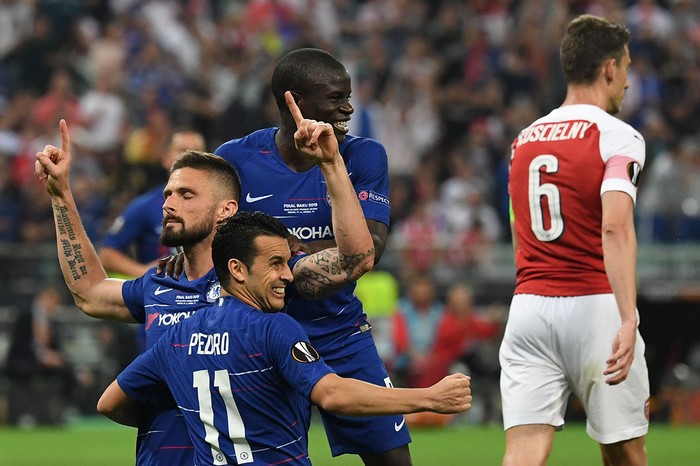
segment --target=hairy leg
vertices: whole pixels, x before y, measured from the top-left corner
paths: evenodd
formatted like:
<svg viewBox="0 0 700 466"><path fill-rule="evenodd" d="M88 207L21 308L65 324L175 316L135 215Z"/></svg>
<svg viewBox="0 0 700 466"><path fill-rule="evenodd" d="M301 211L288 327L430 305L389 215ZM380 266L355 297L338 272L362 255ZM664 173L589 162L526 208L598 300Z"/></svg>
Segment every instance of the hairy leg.
<svg viewBox="0 0 700 466"><path fill-rule="evenodd" d="M544 466L551 451L554 437L554 427L546 424L535 424L531 425L524 425L512 427L506 431L506 447L503 462L503 466Z"/></svg>
<svg viewBox="0 0 700 466"><path fill-rule="evenodd" d="M604 466L647 466L647 460L645 442L646 436L642 436L636 438L611 444L601 444L601 450Z"/></svg>

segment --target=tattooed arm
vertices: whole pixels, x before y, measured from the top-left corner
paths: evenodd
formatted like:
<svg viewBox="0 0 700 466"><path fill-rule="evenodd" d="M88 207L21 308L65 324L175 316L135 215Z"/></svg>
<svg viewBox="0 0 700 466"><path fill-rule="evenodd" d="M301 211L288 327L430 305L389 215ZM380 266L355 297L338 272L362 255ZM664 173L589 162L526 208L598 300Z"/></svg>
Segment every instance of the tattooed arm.
<svg viewBox="0 0 700 466"><path fill-rule="evenodd" d="M329 199L332 209L332 221L336 247L325 249L304 257L297 261L293 270L294 278L293 284L302 296L311 299L319 299L329 295L359 278L365 273L373 268L375 251L372 239L362 210L339 151L333 128L330 124L304 119L291 94L288 91L285 95L288 105L297 125L297 130L294 136L297 149L316 162L325 177Z"/></svg>
<svg viewBox="0 0 700 466"><path fill-rule="evenodd" d="M124 302L121 291L123 280L109 279L101 265L95 250L82 225L69 183L69 175L71 162L70 139L66 122L62 119L60 123L61 137L61 149L48 145L43 151L36 154L35 172L44 185L50 195L55 223L58 255L61 270L66 283L73 296L77 306L88 316L130 322L135 322Z"/></svg>

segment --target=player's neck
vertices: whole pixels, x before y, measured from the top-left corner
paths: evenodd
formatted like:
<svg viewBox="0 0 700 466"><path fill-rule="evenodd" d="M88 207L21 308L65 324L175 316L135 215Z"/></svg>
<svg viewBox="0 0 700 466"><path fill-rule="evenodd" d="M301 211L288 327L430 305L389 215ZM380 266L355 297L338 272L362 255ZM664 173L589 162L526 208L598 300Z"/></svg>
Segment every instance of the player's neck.
<svg viewBox="0 0 700 466"><path fill-rule="evenodd" d="M594 85L569 85L567 89L567 94L562 106L573 105L593 105L605 109L608 99L608 97L603 89Z"/></svg>
<svg viewBox="0 0 700 466"><path fill-rule="evenodd" d="M294 132L282 125L276 133L275 136L275 143L282 159L289 168L297 172L302 172L307 171L313 167L316 164L296 149L294 142Z"/></svg>
<svg viewBox="0 0 700 466"><path fill-rule="evenodd" d="M211 240L206 240L195 245L188 246L183 248L185 258L184 263L184 270L187 276L188 280L192 281L200 278L207 274L213 267L213 262L211 256Z"/></svg>

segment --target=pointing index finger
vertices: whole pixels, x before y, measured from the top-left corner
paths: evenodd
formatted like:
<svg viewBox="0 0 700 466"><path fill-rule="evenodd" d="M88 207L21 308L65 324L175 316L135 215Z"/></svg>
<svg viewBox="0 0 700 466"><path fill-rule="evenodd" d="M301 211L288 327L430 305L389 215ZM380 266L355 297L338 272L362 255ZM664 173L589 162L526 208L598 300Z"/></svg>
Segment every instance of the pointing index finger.
<svg viewBox="0 0 700 466"><path fill-rule="evenodd" d="M292 94L289 90L284 93L286 102L291 114L295 121L298 127L300 123L304 118L297 104L296 103Z"/></svg>
<svg viewBox="0 0 700 466"><path fill-rule="evenodd" d="M61 119L59 123L61 134L61 151L70 151L70 137L65 119Z"/></svg>

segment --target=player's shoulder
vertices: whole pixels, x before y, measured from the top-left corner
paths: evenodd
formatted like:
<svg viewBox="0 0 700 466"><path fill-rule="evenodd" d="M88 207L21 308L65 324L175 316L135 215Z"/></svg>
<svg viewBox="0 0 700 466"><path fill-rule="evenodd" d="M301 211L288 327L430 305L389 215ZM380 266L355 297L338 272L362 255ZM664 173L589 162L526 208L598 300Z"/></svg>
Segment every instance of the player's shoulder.
<svg viewBox="0 0 700 466"><path fill-rule="evenodd" d="M369 155L377 154L386 155L386 150L380 142L374 139L347 134L344 142L340 145L339 150L344 157L364 154Z"/></svg>
<svg viewBox="0 0 700 466"><path fill-rule="evenodd" d="M257 130L243 137L232 139L224 143L217 148L214 153L230 161L248 158L254 153L268 149L271 151L274 145L274 135L277 130L276 126Z"/></svg>
<svg viewBox="0 0 700 466"><path fill-rule="evenodd" d="M212 307L214 310L208 317L208 324L215 328L235 328L247 333L254 339L259 339L264 340L271 330L285 330L290 324L297 323L290 316L282 312L264 312L251 306L237 298L232 296L223 296L218 298Z"/></svg>
<svg viewBox="0 0 700 466"><path fill-rule="evenodd" d="M347 135L345 141L340 145L339 150L344 160L349 172L361 177L386 173L388 170L388 158L386 150L382 144L376 140L369 138L350 135Z"/></svg>
<svg viewBox="0 0 700 466"><path fill-rule="evenodd" d="M582 104L578 105L570 105L560 107L554 110L548 115L540 119L552 121L561 120L580 120L594 123L601 134L608 133L624 134L639 139L643 144L644 140L643 137L634 127L617 117L594 105Z"/></svg>

